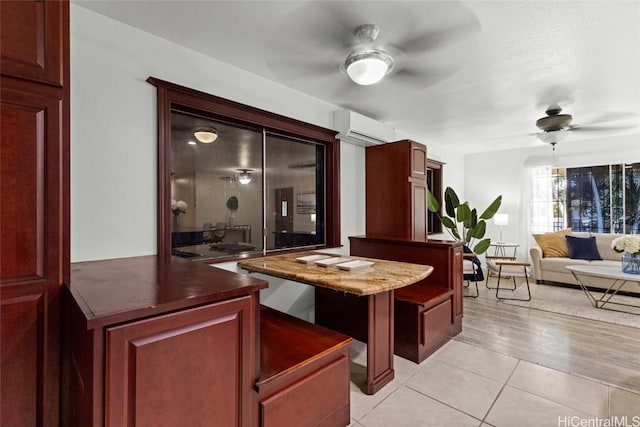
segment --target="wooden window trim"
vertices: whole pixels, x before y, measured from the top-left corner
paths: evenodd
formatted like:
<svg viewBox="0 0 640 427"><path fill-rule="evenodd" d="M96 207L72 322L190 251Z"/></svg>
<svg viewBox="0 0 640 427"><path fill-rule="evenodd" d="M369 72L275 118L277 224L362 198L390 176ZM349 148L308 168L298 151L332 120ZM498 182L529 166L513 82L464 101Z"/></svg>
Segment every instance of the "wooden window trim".
<svg viewBox="0 0 640 427"><path fill-rule="evenodd" d="M324 144L326 152L326 213L325 224L326 228L325 247L340 247L340 141L335 138L335 131L222 98L152 77L148 77L147 82L157 87L158 155L158 198L157 202L158 216L158 255L171 257L171 225L172 219L170 214L171 188L170 178L171 170L171 110L176 109L208 116L213 118L230 120L248 125L256 125L271 131L294 137L302 137Z"/></svg>

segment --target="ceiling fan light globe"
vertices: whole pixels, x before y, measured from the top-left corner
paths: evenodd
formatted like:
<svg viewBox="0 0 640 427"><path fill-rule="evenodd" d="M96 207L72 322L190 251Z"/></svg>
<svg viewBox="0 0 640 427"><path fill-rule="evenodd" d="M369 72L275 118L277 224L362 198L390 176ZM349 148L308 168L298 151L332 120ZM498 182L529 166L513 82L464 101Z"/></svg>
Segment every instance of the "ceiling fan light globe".
<svg viewBox="0 0 640 427"><path fill-rule="evenodd" d="M349 55L345 62L345 68L348 75L356 84L363 85L371 85L380 82L385 75L389 73L393 65L393 59L388 55L380 51L368 51L364 52L359 52Z"/></svg>
<svg viewBox="0 0 640 427"><path fill-rule="evenodd" d="M561 130L555 130L553 131L543 132L536 135L539 140L545 143L551 144L555 144L563 140L567 137L567 133Z"/></svg>

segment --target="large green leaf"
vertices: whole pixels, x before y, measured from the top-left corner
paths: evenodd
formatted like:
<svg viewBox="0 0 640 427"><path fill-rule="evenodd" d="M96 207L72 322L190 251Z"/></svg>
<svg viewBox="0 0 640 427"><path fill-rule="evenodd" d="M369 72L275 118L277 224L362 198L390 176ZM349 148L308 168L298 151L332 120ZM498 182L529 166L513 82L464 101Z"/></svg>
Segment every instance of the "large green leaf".
<svg viewBox="0 0 640 427"><path fill-rule="evenodd" d="M460 240L460 236L457 227L455 223L451 218L447 217L440 217L443 226L450 230L452 234L456 239Z"/></svg>
<svg viewBox="0 0 640 427"><path fill-rule="evenodd" d="M428 191L427 198L427 209L431 212L438 212L440 208L440 206L437 200L430 191Z"/></svg>
<svg viewBox="0 0 640 427"><path fill-rule="evenodd" d="M477 224L478 218L476 209L474 208L475 209L471 209L469 217L464 223L465 228L470 229L474 229Z"/></svg>
<svg viewBox="0 0 640 427"><path fill-rule="evenodd" d="M445 208L446 212L449 217L455 218L456 215L455 210L460 204L459 199L456 193L451 187L447 187L444 194L445 200Z"/></svg>
<svg viewBox="0 0 640 427"><path fill-rule="evenodd" d="M456 226L452 219L448 217L442 217L441 220L442 223L446 228L453 229L451 228L455 229L456 227Z"/></svg>
<svg viewBox="0 0 640 427"><path fill-rule="evenodd" d="M452 234L456 240L462 240L462 239L457 228L452 228L451 231Z"/></svg>
<svg viewBox="0 0 640 427"><path fill-rule="evenodd" d="M493 217L498 210L501 204L502 197L500 194L489 206L480 216L481 219L489 219Z"/></svg>
<svg viewBox="0 0 640 427"><path fill-rule="evenodd" d="M482 240L474 246L473 251L473 252L477 254L481 254L485 252L489 248L491 240L488 238Z"/></svg>
<svg viewBox="0 0 640 427"><path fill-rule="evenodd" d="M486 223L484 220L480 220L471 230L469 234L470 238L480 239L484 237L486 230Z"/></svg>
<svg viewBox="0 0 640 427"><path fill-rule="evenodd" d="M467 202L464 203L459 205L456 212L456 219L458 223L462 222L464 226L464 223L470 219L471 215L471 210Z"/></svg>

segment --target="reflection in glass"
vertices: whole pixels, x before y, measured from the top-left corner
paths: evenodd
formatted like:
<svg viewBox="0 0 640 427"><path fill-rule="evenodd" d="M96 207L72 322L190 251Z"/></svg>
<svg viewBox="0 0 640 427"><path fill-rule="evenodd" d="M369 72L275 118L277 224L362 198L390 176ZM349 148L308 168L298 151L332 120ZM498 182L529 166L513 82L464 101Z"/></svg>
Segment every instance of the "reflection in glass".
<svg viewBox="0 0 640 427"><path fill-rule="evenodd" d="M266 183L266 238L267 250L324 244L324 198L324 146L305 141L296 140L277 135L267 134L265 143Z"/></svg>
<svg viewBox="0 0 640 427"><path fill-rule="evenodd" d="M172 111L171 159L172 237L172 253L182 257L234 257L284 248L324 244L324 198L325 190L324 145L272 134L260 129L211 119L179 111ZM203 128L214 129L217 136L213 142L204 143L195 138L194 132Z"/></svg>
<svg viewBox="0 0 640 427"><path fill-rule="evenodd" d="M262 130L248 128L174 111L172 115L172 173L171 186L172 200L183 201L187 207L186 212L180 215L178 223L173 222L172 239L173 254L185 256L225 257L263 250L262 227ZM213 142L203 143L194 137L194 132L204 128L214 128L218 137ZM249 181L243 184L239 178L251 176Z"/></svg>

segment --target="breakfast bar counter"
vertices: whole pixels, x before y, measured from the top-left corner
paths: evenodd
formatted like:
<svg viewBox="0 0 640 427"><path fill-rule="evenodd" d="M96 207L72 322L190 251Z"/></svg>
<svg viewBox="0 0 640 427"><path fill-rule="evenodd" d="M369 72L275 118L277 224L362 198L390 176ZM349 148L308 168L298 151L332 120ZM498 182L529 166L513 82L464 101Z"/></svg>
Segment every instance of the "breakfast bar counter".
<svg viewBox="0 0 640 427"><path fill-rule="evenodd" d="M365 307L359 321L366 322L367 336L355 338L367 341L367 377L364 391L369 394L374 394L394 378L393 361L394 328L393 315L394 302L393 290L421 281L433 272L433 266L359 257L350 257L346 262L359 261L352 270L340 268L345 264L321 266L312 261L313 257L322 254L315 252L307 252L252 259L238 262L238 266L250 272L256 272L309 284L316 288L316 323L333 329L340 323L331 318L331 305L343 299L355 296L354 312L359 312L358 307ZM341 332L349 333L349 325L343 325Z"/></svg>
<svg viewBox="0 0 640 427"><path fill-rule="evenodd" d="M372 262L371 266L349 270L344 270L334 265L324 267L312 262L299 262L298 260L316 255L322 255L316 251L299 253L252 259L238 262L238 266L248 271L257 272L305 283L315 286L320 286L361 296L376 294L400 288L414 283L427 277L434 270L431 266L384 260L359 257L350 257L344 261L359 261ZM325 254L327 259L332 257ZM323 261L319 257L317 261Z"/></svg>

